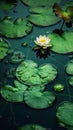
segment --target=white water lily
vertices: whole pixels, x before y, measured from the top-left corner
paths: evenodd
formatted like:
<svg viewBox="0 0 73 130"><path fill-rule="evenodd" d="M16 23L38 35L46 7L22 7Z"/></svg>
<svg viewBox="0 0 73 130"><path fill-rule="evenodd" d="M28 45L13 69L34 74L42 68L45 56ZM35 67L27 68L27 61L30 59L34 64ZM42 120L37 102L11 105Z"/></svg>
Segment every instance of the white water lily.
<svg viewBox="0 0 73 130"><path fill-rule="evenodd" d="M44 49L48 48L46 47L51 47L52 45L50 43L51 39L45 35L42 36L41 34L38 38L37 36L35 41L34 41L36 44Z"/></svg>

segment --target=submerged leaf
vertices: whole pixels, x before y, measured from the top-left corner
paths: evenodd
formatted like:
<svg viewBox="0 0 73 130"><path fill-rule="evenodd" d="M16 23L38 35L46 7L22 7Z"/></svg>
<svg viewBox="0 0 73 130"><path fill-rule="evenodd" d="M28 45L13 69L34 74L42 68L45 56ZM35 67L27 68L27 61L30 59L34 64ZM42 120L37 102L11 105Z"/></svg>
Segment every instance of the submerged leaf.
<svg viewBox="0 0 73 130"><path fill-rule="evenodd" d="M16 6L17 0L0 0L0 9L5 9L3 10L11 9Z"/></svg>
<svg viewBox="0 0 73 130"><path fill-rule="evenodd" d="M39 125L33 124L28 124L30 125L25 125L17 129L18 130L47 130L47 129Z"/></svg>

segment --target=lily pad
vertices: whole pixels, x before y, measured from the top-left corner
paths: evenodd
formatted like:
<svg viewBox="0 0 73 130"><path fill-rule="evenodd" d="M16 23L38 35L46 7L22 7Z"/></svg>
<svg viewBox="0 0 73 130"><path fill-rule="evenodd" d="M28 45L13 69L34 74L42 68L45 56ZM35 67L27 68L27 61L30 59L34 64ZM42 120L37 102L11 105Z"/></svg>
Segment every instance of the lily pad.
<svg viewBox="0 0 73 130"><path fill-rule="evenodd" d="M48 7L35 7L33 8L32 8L28 11L31 13L27 18L29 21L36 25L41 26L47 26L55 24L60 21L60 18L56 17L54 13L53 12L52 8ZM36 19L37 19L37 20L36 21Z"/></svg>
<svg viewBox="0 0 73 130"><path fill-rule="evenodd" d="M51 64L45 64L40 66L39 65L38 73L39 75L42 79L42 83L45 84L49 83L55 79L57 75L57 72L56 67Z"/></svg>
<svg viewBox="0 0 73 130"><path fill-rule="evenodd" d="M47 130L47 129L39 125L33 124L28 124L30 125L25 125L17 129L20 130Z"/></svg>
<svg viewBox="0 0 73 130"><path fill-rule="evenodd" d="M5 9L3 10L11 9L15 7L17 3L17 0L0 0L0 9Z"/></svg>
<svg viewBox="0 0 73 130"><path fill-rule="evenodd" d="M72 60L67 64L66 69L67 74L72 75L73 75L73 60Z"/></svg>
<svg viewBox="0 0 73 130"><path fill-rule="evenodd" d="M70 32L66 31L61 34L63 35L60 35L56 33L49 34L49 38L51 39L50 44L52 44L52 47L49 49L51 50L58 53L65 54L72 52L73 52L73 32Z"/></svg>
<svg viewBox="0 0 73 130"><path fill-rule="evenodd" d="M16 72L16 76L19 81L23 83L31 86L38 85L44 85L52 81L56 78L57 74L57 71L55 67L54 67L50 64L39 67L38 67L36 63L30 60L26 61L24 61L17 67Z"/></svg>
<svg viewBox="0 0 73 130"><path fill-rule="evenodd" d="M8 55L8 52L10 48L9 47L8 42L3 39L0 38L0 60L1 60L6 56Z"/></svg>
<svg viewBox="0 0 73 130"><path fill-rule="evenodd" d="M46 86L44 85L36 85L32 86L28 86L27 90L30 91L30 90L39 91L43 91L44 90Z"/></svg>
<svg viewBox="0 0 73 130"><path fill-rule="evenodd" d="M31 6L51 6L56 2L60 3L62 1L60 0L50 0L52 1L48 0L41 1L43 0L36 0L38 1L34 0L35 1L31 0L22 0L23 3L28 5Z"/></svg>
<svg viewBox="0 0 73 130"><path fill-rule="evenodd" d="M64 88L65 88L63 84L58 84L54 85L54 91L60 92L64 90Z"/></svg>
<svg viewBox="0 0 73 130"><path fill-rule="evenodd" d="M19 18L14 22L11 21L10 18L6 17L4 19L0 20L0 35L2 35L6 37L12 38L16 38L19 37L19 38L27 35L32 29L32 25L24 18Z"/></svg>
<svg viewBox="0 0 73 130"><path fill-rule="evenodd" d="M7 101L16 103L14 102L22 102L23 100L24 91L26 90L27 86L24 85L24 86L20 83L17 81L15 81L15 85L17 86L14 87L10 85L7 85L1 88L1 96Z"/></svg>
<svg viewBox="0 0 73 130"><path fill-rule="evenodd" d="M24 102L29 106L36 109L43 109L48 107L52 105L55 99L55 95L51 92L47 91L43 92L39 91L36 91L32 89L32 90L24 92Z"/></svg>
<svg viewBox="0 0 73 130"><path fill-rule="evenodd" d="M69 83L72 87L73 86L73 76L69 78Z"/></svg>
<svg viewBox="0 0 73 130"><path fill-rule="evenodd" d="M65 127L69 129L69 130L73 130L73 103L69 102L65 102L61 104L58 108L56 114L56 116L60 124Z"/></svg>

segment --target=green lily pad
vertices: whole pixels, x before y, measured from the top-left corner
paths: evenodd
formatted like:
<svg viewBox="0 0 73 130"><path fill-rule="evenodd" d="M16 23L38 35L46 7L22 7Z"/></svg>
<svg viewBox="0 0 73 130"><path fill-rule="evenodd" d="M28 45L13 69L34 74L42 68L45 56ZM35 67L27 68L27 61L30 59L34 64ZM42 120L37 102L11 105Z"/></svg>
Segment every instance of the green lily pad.
<svg viewBox="0 0 73 130"><path fill-rule="evenodd" d="M43 91L44 90L46 86L44 85L36 85L32 86L28 86L27 90L30 91L30 90L39 91Z"/></svg>
<svg viewBox="0 0 73 130"><path fill-rule="evenodd" d="M22 102L23 100L24 91L26 90L27 86L23 85L17 81L15 81L15 85L17 86L14 87L10 85L7 85L1 88L1 96L7 101L16 103L14 102Z"/></svg>
<svg viewBox="0 0 73 130"><path fill-rule="evenodd" d="M39 125L33 124L28 124L30 125L25 125L17 129L18 130L47 130L47 129Z"/></svg>
<svg viewBox="0 0 73 130"><path fill-rule="evenodd" d="M42 79L42 83L45 84L49 83L55 79L57 75L57 72L56 67L51 64L45 64L40 66L39 65L38 73L39 75Z"/></svg>
<svg viewBox="0 0 73 130"><path fill-rule="evenodd" d="M24 102L29 106L36 109L43 109L48 107L52 105L55 99L55 95L51 92L47 91L43 92L39 91L35 91L33 88L32 90L24 92Z"/></svg>
<svg viewBox="0 0 73 130"><path fill-rule="evenodd" d="M72 75L73 75L73 60L72 60L67 64L66 69L67 74Z"/></svg>
<svg viewBox="0 0 73 130"><path fill-rule="evenodd" d="M47 26L55 24L60 21L60 18L56 17L54 13L53 12L52 8L48 7L33 7L35 8L31 8L29 11L31 14L27 17L28 21L29 21L36 25L41 26ZM37 19L37 20L36 21L36 19Z"/></svg>
<svg viewBox="0 0 73 130"><path fill-rule="evenodd" d="M28 5L31 6L52 6L55 2L58 3L56 2L60 3L62 1L60 0L50 0L52 1L48 0L41 1L43 0L36 0L38 1L34 0L35 1L31 0L22 0L23 3Z"/></svg>
<svg viewBox="0 0 73 130"><path fill-rule="evenodd" d="M37 86L40 85L44 85L48 83L49 83L55 79L57 75L57 71L55 67L49 64L41 66L42 67L38 67L36 63L30 60L26 61L24 61L17 67L16 72L16 76L19 81L25 84L32 86L37 85Z"/></svg>
<svg viewBox="0 0 73 130"><path fill-rule="evenodd" d="M54 33L48 35L48 36L51 40L50 44L52 44L52 47L49 49L51 50L58 53L65 54L72 52L73 52L73 32L71 32L65 31L67 32L63 32L62 35L61 35Z"/></svg>
<svg viewBox="0 0 73 130"><path fill-rule="evenodd" d="M60 92L64 90L64 88L65 88L63 84L58 84L54 85L54 91Z"/></svg>
<svg viewBox="0 0 73 130"><path fill-rule="evenodd" d="M3 39L0 38L0 60L2 60L6 55L7 57L8 52L10 48L9 47L8 42Z"/></svg>
<svg viewBox="0 0 73 130"><path fill-rule="evenodd" d="M72 87L73 86L73 76L69 78L69 83Z"/></svg>
<svg viewBox="0 0 73 130"><path fill-rule="evenodd" d="M16 38L19 37L19 38L27 35L32 29L32 25L24 18L18 18L14 23L10 20L11 19L7 17L2 20L0 20L0 35L2 35L6 37L12 38Z"/></svg>
<svg viewBox="0 0 73 130"><path fill-rule="evenodd" d="M60 124L65 127L69 129L69 130L73 130L73 103L69 102L65 102L61 104L58 108L56 114L56 116Z"/></svg>
<svg viewBox="0 0 73 130"><path fill-rule="evenodd" d="M16 6L17 0L0 0L0 9L4 9L5 10L14 8Z"/></svg>

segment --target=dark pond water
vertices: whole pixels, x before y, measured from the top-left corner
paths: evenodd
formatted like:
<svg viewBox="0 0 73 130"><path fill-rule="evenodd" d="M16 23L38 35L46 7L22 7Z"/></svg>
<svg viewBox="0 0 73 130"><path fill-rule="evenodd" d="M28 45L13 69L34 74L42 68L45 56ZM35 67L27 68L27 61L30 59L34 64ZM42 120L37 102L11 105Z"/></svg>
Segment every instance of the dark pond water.
<svg viewBox="0 0 73 130"><path fill-rule="evenodd" d="M39 110L30 108L30 107L23 103L14 103L8 102L5 100L0 96L0 129L2 130L6 129L7 130L12 130L16 129L20 126L27 124L38 124L48 129L46 130L65 130L65 128L59 126L56 119L56 112L58 105L64 101L68 101L73 102L73 96L72 98L73 92L73 88L69 85L68 81L69 75L66 74L65 69L66 66L69 61L73 59L73 53L66 54L62 54L56 53L50 50L49 54L44 58L42 57L32 50L32 47L34 47L34 42L33 42L37 36L42 35L47 35L47 34L52 32L57 29L59 29L62 23L62 21L60 21L60 22L52 26L42 27L34 25L33 26L33 30L26 36L21 38L13 39L3 37L0 37L6 39L9 43L11 50L16 51L22 51L25 56L24 60L32 60L38 64L39 65L46 63L50 63L56 66L56 67L58 71L58 75L56 79L52 82L51 83L46 85L46 90L52 91L55 93L56 97L56 99L53 105L53 106L50 107L46 109ZM2 18L6 16L11 16L11 17L13 21L17 18L21 17L25 17L29 15L29 11L27 10L30 8L19 1L18 0L17 6L14 8L10 10L0 10L0 18ZM12 54L7 55L4 59L0 61L0 82L1 86L4 84L10 84L12 85L15 78L7 78L5 74L8 68L9 69L11 67L16 67L20 64L19 63L15 64L8 62L8 60ZM65 90L61 92L54 92L53 87L53 86L58 83L60 83L64 85L65 86ZM73 28L68 28L67 29L65 25L63 28L65 30L73 31ZM24 43L24 42L28 44L26 47L22 47L21 44ZM66 0L62 2L63 3L67 2L66 1Z"/></svg>

